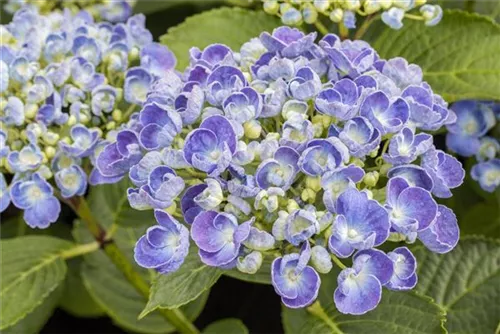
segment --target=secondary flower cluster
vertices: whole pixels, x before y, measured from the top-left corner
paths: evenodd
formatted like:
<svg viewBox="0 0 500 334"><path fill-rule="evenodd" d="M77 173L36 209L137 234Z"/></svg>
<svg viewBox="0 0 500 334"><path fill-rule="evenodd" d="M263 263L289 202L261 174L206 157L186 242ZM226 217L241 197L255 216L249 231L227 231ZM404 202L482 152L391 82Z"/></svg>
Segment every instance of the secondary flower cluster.
<svg viewBox="0 0 500 334"><path fill-rule="evenodd" d="M440 253L448 252L457 244L459 233L456 218L451 210L436 203L433 197L451 197L450 189L462 184L464 170L456 159L433 146L432 136L425 133L455 122L456 116L422 79L422 69L399 58L384 60L364 41L342 41L331 33L315 44L316 33L307 34L285 26L250 40L236 53L223 44L213 44L202 50L193 47L190 52L191 64L182 74L170 72L152 86L144 105L131 127L118 133L115 142L105 147L97 159L97 167L103 175L113 178L128 176L136 187L127 190L130 205L138 210L154 209L157 222L135 245L135 259L139 265L166 274L179 269L188 251L190 234L203 263L227 269L235 267L243 273L254 274L260 269L264 257L272 257L272 284L286 306L296 308L310 305L317 297L322 274L330 273L334 262L344 267L340 260L353 257L353 265L340 273L334 299L338 309L343 313L362 314L376 307L380 300L383 287L395 290L409 290L417 284L415 258L407 247L398 247L387 254L375 248L389 241L420 241L431 250Z"/></svg>
<svg viewBox="0 0 500 334"><path fill-rule="evenodd" d="M426 4L426 0L321 0L307 1L285 0L264 0L263 7L266 12L272 15L278 15L284 24L296 26L303 23L312 24L316 23L319 19L320 14L329 18L332 22L341 23L348 29L352 29L356 28L356 16L358 15L363 17L375 14L382 11L381 18L384 23L394 29L399 29L403 27L403 20L405 17L411 19L423 20L427 26L433 26L439 23L442 18L443 13L442 8L438 5L434 5ZM419 9L420 15L408 14L408 12L417 8Z"/></svg>
<svg viewBox="0 0 500 334"><path fill-rule="evenodd" d="M132 16L127 22L114 25L107 22L96 23L88 12L82 11L73 16L69 11L42 16L34 8L28 7L16 12L11 23L1 26L0 67L1 71L0 94L0 195L0 211L4 211L10 202L23 211L26 223L32 227L45 228L57 220L61 209L52 185L57 185L57 192L63 198L83 195L88 185L116 181L112 178L105 178L93 167L97 153L116 135L116 131L145 100L149 86L164 72L175 67L175 58L167 48L152 41L152 34L144 28L145 19L143 15ZM9 187L5 179L12 181Z"/></svg>
<svg viewBox="0 0 500 334"><path fill-rule="evenodd" d="M113 23L124 22L132 15L132 8L135 4L136 0L91 0L74 0L70 1L50 0L7 0L7 2L4 6L5 11L12 14L25 7L30 7L43 14L48 14L59 9L65 9L70 10L73 14L77 14L80 10L84 10L94 17L96 19L108 21Z"/></svg>
<svg viewBox="0 0 500 334"><path fill-rule="evenodd" d="M495 128L500 117L500 103L465 100L454 103L451 108L457 116L457 121L447 126L448 134L447 132L446 143L450 150L464 157L470 157L475 156L477 163L471 168L471 175L485 191L492 192L500 186L500 144L497 138L488 135L489 132L499 131Z"/></svg>

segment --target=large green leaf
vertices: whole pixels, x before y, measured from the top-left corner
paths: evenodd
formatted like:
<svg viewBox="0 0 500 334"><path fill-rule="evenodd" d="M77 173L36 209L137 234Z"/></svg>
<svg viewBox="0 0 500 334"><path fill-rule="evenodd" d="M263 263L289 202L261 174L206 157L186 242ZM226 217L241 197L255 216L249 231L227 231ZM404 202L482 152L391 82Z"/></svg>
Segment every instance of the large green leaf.
<svg viewBox="0 0 500 334"><path fill-rule="evenodd" d="M43 300L43 302L39 305L30 313L25 317L14 325L3 330L2 329L2 334L34 334L39 333L52 314L63 294L63 288L59 286L55 291L51 292L49 296Z"/></svg>
<svg viewBox="0 0 500 334"><path fill-rule="evenodd" d="M184 22L177 26L170 28L166 34L160 37L161 43L167 45L175 54L178 60L178 69L184 69L189 63L189 49L194 46L203 48L213 43L221 43L237 50L244 43L257 36L264 31L271 31L275 28L280 25L279 19L260 11L253 11L236 7L234 8L223 7L218 9L210 10L188 18Z"/></svg>
<svg viewBox="0 0 500 334"><path fill-rule="evenodd" d="M251 283L266 284L271 285L271 266L273 258L269 256L265 256L263 260L262 266L256 273L252 275L240 272L239 270L235 268L233 269L224 271L224 275L237 279Z"/></svg>
<svg viewBox="0 0 500 334"><path fill-rule="evenodd" d="M104 253L102 250L85 255L81 273L84 285L92 297L96 302L115 323L127 330L143 333L165 333L172 332L176 329L158 312L153 312L139 320L138 316L146 305L147 299L143 296L132 286ZM136 241L144 232L146 228L129 228L119 227L113 239L120 249L133 264L133 248ZM201 312L208 297L208 290L205 294L201 294L199 298L181 308L190 320L194 320ZM77 240L83 243L93 239L83 226L77 224L74 233ZM153 272L134 265L134 269L139 272L144 279L149 282L154 275Z"/></svg>
<svg viewBox="0 0 500 334"><path fill-rule="evenodd" d="M202 334L248 334L249 332L245 325L241 320L233 318L229 318L225 319L219 320L207 326L202 332Z"/></svg>
<svg viewBox="0 0 500 334"><path fill-rule="evenodd" d="M106 225L114 223L128 227L149 226L154 223L154 218L152 210L141 211L133 209L130 206L127 197L127 188L131 186L127 178L115 184L100 185L91 188L89 199L89 204L93 212L98 214L97 219Z"/></svg>
<svg viewBox="0 0 500 334"><path fill-rule="evenodd" d="M310 307L302 309L290 309L283 306L282 311L283 326L286 334L324 334L328 333L337 334L347 333L360 334L398 334L402 333L409 334L420 334L445 333L444 326L445 312L428 297L422 296L412 292L395 292L384 289L381 302L376 309L360 316L345 315L337 311L333 299L333 294L337 285L336 281L339 271L335 270L326 275L322 275L322 284L319 292L318 301Z"/></svg>
<svg viewBox="0 0 500 334"><path fill-rule="evenodd" d="M97 304L91 296L83 283L81 275L81 268L83 261L81 258L76 258L68 260L68 273L64 285L64 297L60 302L59 306L65 311L77 317L98 317L106 314Z"/></svg>
<svg viewBox="0 0 500 334"><path fill-rule="evenodd" d="M450 8L466 10L472 12L476 12L490 17L496 20L500 20L500 2L493 0L437 0L435 4L438 4L444 8Z"/></svg>
<svg viewBox="0 0 500 334"><path fill-rule="evenodd" d="M374 28L375 33L370 33L370 41L381 57L386 59L400 56L422 67L424 74L424 78L431 86L436 93L440 94L449 102L467 98L476 99L500 99L500 63L497 58L500 53L500 26L487 17L456 10L446 10L442 21L436 27L427 27L419 21L406 20L403 28L397 31L386 27L380 30Z"/></svg>
<svg viewBox="0 0 500 334"><path fill-rule="evenodd" d="M419 292L431 297L447 311L446 327L450 333L494 333L500 323L500 240L490 240L478 237L469 237L462 239L453 251L444 255L434 254L421 248L415 252L418 262L418 270L419 282L416 288Z"/></svg>
<svg viewBox="0 0 500 334"><path fill-rule="evenodd" d="M0 270L2 277L0 284L1 313L0 322L0 330L11 326L25 317L39 305L61 284L65 277L67 269L66 264L60 254L64 250L69 248L74 244L64 240L46 236L27 236L0 241L1 255L1 261Z"/></svg>
<svg viewBox="0 0 500 334"><path fill-rule="evenodd" d="M146 315L158 308L167 308L171 309L179 307L194 300L206 291L212 287L223 273L219 268L207 266L201 262L197 253L192 247L180 269L167 275L159 275L154 281L151 289L150 298L146 307L142 313L141 317Z"/></svg>
<svg viewBox="0 0 500 334"><path fill-rule="evenodd" d="M165 0L161 1L155 0L139 0L134 7L134 12L136 13L149 14L169 9L172 7L184 5L203 5L205 6L209 4L215 4L222 1L220 0L206 0L202 1L196 0Z"/></svg>

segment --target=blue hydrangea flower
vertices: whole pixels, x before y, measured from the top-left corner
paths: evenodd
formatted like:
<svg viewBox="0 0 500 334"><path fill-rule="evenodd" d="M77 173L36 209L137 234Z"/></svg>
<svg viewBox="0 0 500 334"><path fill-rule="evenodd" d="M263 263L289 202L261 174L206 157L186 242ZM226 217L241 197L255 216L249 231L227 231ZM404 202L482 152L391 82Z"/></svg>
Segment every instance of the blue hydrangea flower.
<svg viewBox="0 0 500 334"><path fill-rule="evenodd" d="M409 118L409 107L403 98L396 98L391 101L385 93L381 91L377 91L367 96L360 107L360 115L365 117L370 120L374 127L380 131L382 136L388 133L395 133L402 129Z"/></svg>
<svg viewBox="0 0 500 334"><path fill-rule="evenodd" d="M476 159L479 161L491 160L495 158L500 151L500 143L497 139L490 137L486 136L480 139L480 146L476 154Z"/></svg>
<svg viewBox="0 0 500 334"><path fill-rule="evenodd" d="M16 172L23 172L36 170L41 165L43 158L40 148L32 144L24 146L20 151L13 151L9 153L8 157L8 161L12 169Z"/></svg>
<svg viewBox="0 0 500 334"><path fill-rule="evenodd" d="M402 166L397 166L390 169L387 174L388 178L400 177L404 179L407 183L409 185L413 187L419 187L429 191L433 190L434 184L433 179L424 168L414 165L400 165Z"/></svg>
<svg viewBox="0 0 500 334"><path fill-rule="evenodd" d="M408 240L412 242L416 239L418 231L426 230L434 221L438 213L438 207L430 192L422 188L416 187L411 187L402 177L396 177L389 180L387 187L387 193L386 208L389 213L390 220L392 229L407 236Z"/></svg>
<svg viewBox="0 0 500 334"><path fill-rule="evenodd" d="M171 206L176 197L177 198L184 188L185 184L183 179L176 174L172 169L166 166L161 165L156 167L150 172L147 184L144 185L137 189L131 188L128 189L127 193L130 205L134 208L139 210L143 210L151 208L160 209L165 209Z"/></svg>
<svg viewBox="0 0 500 334"><path fill-rule="evenodd" d="M152 268L162 274L166 274L178 270L182 264L189 250L189 230L181 224L169 214L160 210L154 210L155 218L158 224L147 229L146 234L141 237L137 242L134 249L134 258L139 265L145 268Z"/></svg>
<svg viewBox="0 0 500 334"><path fill-rule="evenodd" d="M309 244L305 243L300 254L294 253L288 254L282 257L275 258L271 266L271 276L273 286L277 294L281 296L282 301L288 308L301 308L310 305L317 297L321 281L319 274L310 266L307 265L311 256L311 252Z"/></svg>
<svg viewBox="0 0 500 334"><path fill-rule="evenodd" d="M79 88L86 92L90 92L99 85L104 84L105 78L103 74L95 72L95 66L84 58L82 57L72 58L70 67L71 75L74 84Z"/></svg>
<svg viewBox="0 0 500 334"><path fill-rule="evenodd" d="M356 117L344 123L344 128L341 130L332 125L329 130L330 134L339 138L348 148L352 156L359 157L363 157L378 147L381 140L381 135L379 130L375 128L369 120L363 117Z"/></svg>
<svg viewBox="0 0 500 334"><path fill-rule="evenodd" d="M22 101L18 98L14 96L12 96L7 99L7 103L3 109L3 115L0 119L3 122L7 125L15 125L19 126L23 124L25 119L24 109L24 105Z"/></svg>
<svg viewBox="0 0 500 334"><path fill-rule="evenodd" d="M383 12L381 16L382 21L387 25L393 29L398 30L402 28L403 26L402 20L403 20L405 12L402 8L393 7L388 10Z"/></svg>
<svg viewBox="0 0 500 334"><path fill-rule="evenodd" d="M323 90L317 95L315 103L316 109L320 112L337 118L341 120L348 120L354 117L358 111L358 101L360 97L361 91L355 82L346 78L336 82L332 88L328 88Z"/></svg>
<svg viewBox="0 0 500 334"><path fill-rule="evenodd" d="M12 184L10 192L12 203L18 208L24 210L24 220L31 228L46 228L57 220L61 209L61 205L57 199L53 194L53 189L51 185L37 173L34 173L30 180L18 181Z"/></svg>
<svg viewBox="0 0 500 334"><path fill-rule="evenodd" d="M80 196L84 195L87 188L87 175L80 166L76 165L71 165L70 167L59 170L55 175L55 180L58 187L61 191L61 196L64 198L69 198L75 196Z"/></svg>
<svg viewBox="0 0 500 334"><path fill-rule="evenodd" d="M468 157L477 153L480 147L480 138L485 135L494 124L494 116L492 110L484 106L481 102L468 100L465 100L454 103L451 108L457 116L457 120L452 124L447 125L446 145L453 151L463 156Z"/></svg>
<svg viewBox="0 0 500 334"><path fill-rule="evenodd" d="M471 170L471 176L474 180L478 181L482 189L488 192L492 192L500 186L500 159L494 159L485 162L481 162L473 166Z"/></svg>
<svg viewBox="0 0 500 334"><path fill-rule="evenodd" d="M309 140L313 139L314 135L314 127L310 121L299 116L295 115L297 117L293 117L286 121L283 126L282 136L279 141L282 146L287 146L292 148L300 152L304 150Z"/></svg>
<svg viewBox="0 0 500 334"><path fill-rule="evenodd" d="M436 253L446 253L452 250L457 245L460 234L459 228L456 217L452 210L442 205L438 205L438 215L435 222L428 228L418 233L418 237L427 248Z"/></svg>
<svg viewBox="0 0 500 334"><path fill-rule="evenodd" d="M144 126L140 132L139 138L142 146L148 150L159 149L170 146L175 137L182 130L182 120L180 115L176 112L162 107L155 102L145 105L141 111L140 116L141 124Z"/></svg>
<svg viewBox="0 0 500 334"><path fill-rule="evenodd" d="M157 43L151 43L141 48L140 55L141 67L145 69L150 73L158 77L163 77L167 71L171 71L175 68L177 61L175 55L169 50L167 46Z"/></svg>
<svg viewBox="0 0 500 334"><path fill-rule="evenodd" d="M326 35L321 41L320 45L330 58L332 64L336 69L341 77L351 77L353 80L372 67L376 56L375 52L366 42L358 40L355 41L347 40L340 42L336 36Z"/></svg>
<svg viewBox="0 0 500 334"><path fill-rule="evenodd" d="M230 66L219 66L210 74L206 80L207 92L206 98L213 106L221 106L226 98L232 93L240 90L248 84L242 72L238 68Z"/></svg>
<svg viewBox="0 0 500 334"><path fill-rule="evenodd" d="M268 52L279 52L283 57L290 58L294 58L303 54L311 48L317 35L316 33L311 33L306 35L298 29L285 26L273 29L272 35L264 31L260 36L261 43L267 48Z"/></svg>
<svg viewBox="0 0 500 334"><path fill-rule="evenodd" d="M236 135L232 125L227 119L221 116L211 116L203 121L198 129L191 132L186 139L184 150L184 154L186 161L194 167L207 173L213 176L219 175L229 166L232 156L236 149Z"/></svg>
<svg viewBox="0 0 500 334"><path fill-rule="evenodd" d="M368 249L381 244L388 238L390 226L388 213L377 201L368 199L366 193L358 191L354 188L347 188L338 198L336 204L337 215L332 226L332 235L330 236L328 244L331 251L338 256L344 258L350 256L357 249Z"/></svg>
<svg viewBox="0 0 500 334"><path fill-rule="evenodd" d="M333 171L327 172L321 177L321 186L324 191L323 198L323 202L328 210L332 212L337 212L335 207L338 197L349 187L356 188L356 184L362 180L365 174L363 169L354 165L350 165L346 167L343 167Z"/></svg>
<svg viewBox="0 0 500 334"><path fill-rule="evenodd" d="M436 196L442 198L448 198L452 196L450 189L460 186L463 182L465 176L465 172L461 164L457 159L446 153L440 150L433 149L426 152L422 157L421 164L429 175L432 177L433 183L432 193Z"/></svg>
<svg viewBox="0 0 500 334"><path fill-rule="evenodd" d="M96 147L98 143L99 137L99 131L96 129L89 129L83 125L77 124L72 127L70 133L71 138L74 142L72 144L68 144L64 142L59 143L61 150L66 155L74 157L79 158L87 157L93 154L93 151Z"/></svg>
<svg viewBox="0 0 500 334"><path fill-rule="evenodd" d="M162 154L156 151L152 151L145 154L138 164L132 166L129 173L129 177L132 182L135 186L140 187L148 183L149 176L153 169L163 164Z"/></svg>
<svg viewBox="0 0 500 334"><path fill-rule="evenodd" d="M389 146L388 152L383 155L384 160L389 163L395 165L399 165L408 164L416 160L421 155L427 151L432 147L433 140L431 135L424 133L415 134L414 131L409 128L403 128L399 133L392 137Z"/></svg>
<svg viewBox="0 0 500 334"><path fill-rule="evenodd" d="M0 212L3 212L9 205L11 201L8 187L3 173L0 173Z"/></svg>
<svg viewBox="0 0 500 334"><path fill-rule="evenodd" d="M430 26L434 26L438 24L441 20L443 15L443 11L440 5L431 5L427 4L420 7L420 12L424 18L425 20L425 25Z"/></svg>
<svg viewBox="0 0 500 334"><path fill-rule="evenodd" d="M142 156L140 149L139 141L136 134L132 131L128 130L124 130L118 134L115 142L106 146L99 155L96 162L96 167L103 176L108 177L121 177L127 174L131 167L139 162Z"/></svg>
<svg viewBox="0 0 500 334"><path fill-rule="evenodd" d="M415 287L417 283L417 276L416 272L417 264L415 256L412 253L407 247L399 247L390 252L386 255L392 260L394 267L394 271L392 276L389 281L384 285L391 290L409 290Z"/></svg>
<svg viewBox="0 0 500 334"><path fill-rule="evenodd" d="M293 79L289 82L288 87L291 96L296 99L305 101L311 99L320 91L321 87L321 81L318 75L312 68L308 67L303 67L298 69Z"/></svg>
<svg viewBox="0 0 500 334"><path fill-rule="evenodd" d="M287 217L285 225L285 239L293 245L297 246L308 239L315 234L319 232L320 228L319 222L318 222L314 213L307 210L295 210Z"/></svg>
<svg viewBox="0 0 500 334"><path fill-rule="evenodd" d="M226 116L227 117L240 123L244 123L253 119L259 116L262 111L263 105L262 96L256 91L252 88L248 87L244 87L240 92L236 92L227 97L223 104L223 109Z"/></svg>
<svg viewBox="0 0 500 334"><path fill-rule="evenodd" d="M334 293L334 301L336 306L339 311L345 314L361 315L375 308L381 300L382 292L382 286L390 281L394 271L394 266L392 260L380 250L372 249L359 251L354 255L352 268L343 269L337 278L338 286Z"/></svg>
<svg viewBox="0 0 500 334"><path fill-rule="evenodd" d="M264 189L271 187L277 187L286 190L290 187L299 169L298 165L299 155L295 150L289 147L281 146L274 154L272 159L267 159L260 164L255 174L258 186Z"/></svg>
<svg viewBox="0 0 500 334"><path fill-rule="evenodd" d="M199 248L199 254L202 261L208 265L228 268L236 266L236 258L238 257L242 243L248 238L252 221L248 221L238 226L238 220L233 215L225 213L219 213L215 211L204 211L196 216L191 227L191 237Z"/></svg>
<svg viewBox="0 0 500 334"><path fill-rule="evenodd" d="M145 68L139 67L135 67L129 69L126 74L125 79L125 83L123 88L125 101L129 102L129 103L141 105L146 101L147 93L149 90L153 81L153 77Z"/></svg>
<svg viewBox="0 0 500 334"><path fill-rule="evenodd" d="M334 170L342 164L348 162L349 156L347 148L336 138L332 137L327 139L316 139L309 141L298 162L299 166L304 173L310 176L322 176L325 172Z"/></svg>

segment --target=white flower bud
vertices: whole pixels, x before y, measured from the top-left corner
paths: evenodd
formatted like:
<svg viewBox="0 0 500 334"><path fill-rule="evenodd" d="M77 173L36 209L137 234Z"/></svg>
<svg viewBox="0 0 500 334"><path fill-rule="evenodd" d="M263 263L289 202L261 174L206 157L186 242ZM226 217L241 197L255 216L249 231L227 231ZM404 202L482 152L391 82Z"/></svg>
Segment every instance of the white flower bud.
<svg viewBox="0 0 500 334"><path fill-rule="evenodd" d="M332 22L337 23L341 22L343 18L344 13L342 9L338 8L335 9L330 12L330 13L329 17Z"/></svg>
<svg viewBox="0 0 500 334"><path fill-rule="evenodd" d="M262 128L260 124L261 123L256 120L252 120L247 122L243 125L245 137L246 137L250 139L255 139L259 138L261 134Z"/></svg>
<svg viewBox="0 0 500 334"><path fill-rule="evenodd" d="M259 270L261 266L263 261L263 257L261 253L257 251L253 251L253 252L249 254L244 257L239 257L236 265L238 270L244 273L249 274L254 274Z"/></svg>
<svg viewBox="0 0 500 334"><path fill-rule="evenodd" d="M319 246L314 246L311 250L311 263L312 265L319 273L326 274L330 272L333 266L331 258L329 253L324 247L317 245Z"/></svg>

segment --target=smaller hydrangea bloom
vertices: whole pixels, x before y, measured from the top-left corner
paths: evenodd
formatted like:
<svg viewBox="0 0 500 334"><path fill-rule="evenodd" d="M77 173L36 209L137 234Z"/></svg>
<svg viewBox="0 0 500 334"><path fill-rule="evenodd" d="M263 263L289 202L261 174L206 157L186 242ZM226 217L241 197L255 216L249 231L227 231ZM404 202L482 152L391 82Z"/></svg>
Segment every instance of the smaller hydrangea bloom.
<svg viewBox="0 0 500 334"><path fill-rule="evenodd" d="M53 194L53 189L51 185L37 173L34 173L30 180L15 182L11 187L10 193L12 202L16 207L24 210L24 220L31 228L46 228L57 220L61 209L61 205L57 199Z"/></svg>
<svg viewBox="0 0 500 334"><path fill-rule="evenodd" d="M406 247L399 247L390 252L386 255L392 260L394 267L394 271L392 276L389 281L384 285L391 290L409 290L415 287L417 283L417 273L416 275L417 262L415 257L410 250Z"/></svg>
<svg viewBox="0 0 500 334"><path fill-rule="evenodd" d="M96 129L89 129L81 124L77 124L72 127L70 133L71 138L73 141L72 145L65 142L59 142L60 147L62 151L66 155L78 158L82 158L87 157L93 154L93 151L96 147L98 143L99 137L99 131Z"/></svg>
<svg viewBox="0 0 500 334"><path fill-rule="evenodd" d="M324 190L323 201L327 209L332 212L336 212L335 206L338 196L345 191L348 187L355 188L357 183L361 181L365 174L362 168L354 165L349 165L349 166L340 168L336 170L325 173L321 179L321 186Z"/></svg>
<svg viewBox="0 0 500 334"><path fill-rule="evenodd" d="M128 130L124 130L117 134L116 142L110 144L105 147L97 158L96 166L102 175L108 177L120 177L126 175L130 168L139 162L142 156L139 141L135 132Z"/></svg>
<svg viewBox="0 0 500 334"><path fill-rule="evenodd" d="M307 265L311 256L311 252L309 244L305 242L300 254L294 253L279 257L274 260L271 266L271 276L273 286L277 294L281 296L282 301L288 308L300 308L308 306L317 298L321 281L319 274L310 266Z"/></svg>
<svg viewBox="0 0 500 334"><path fill-rule="evenodd" d="M332 88L328 88L320 91L316 98L315 103L316 109L320 112L324 114L339 118L341 120L348 120L354 117L358 111L358 102L361 92L361 91L355 82L346 78L336 82Z"/></svg>
<svg viewBox="0 0 500 334"><path fill-rule="evenodd" d="M330 251L340 257L345 258L349 256L357 249L367 249L381 244L388 238L390 226L388 213L377 201L368 199L366 193L361 192L354 188L349 188L337 198L336 207L337 215L332 226L332 234L329 239L328 243Z"/></svg>
<svg viewBox="0 0 500 334"><path fill-rule="evenodd" d="M494 159L485 162L481 162L473 166L471 170L471 176L474 180L478 181L482 189L488 192L494 192L496 188L500 187L500 159Z"/></svg>
<svg viewBox="0 0 500 334"><path fill-rule="evenodd" d="M429 150L432 146L433 140L431 135L424 133L415 134L414 131L409 128L404 128L390 140L388 152L383 155L385 161L394 165L401 165L408 164L416 160L421 155Z"/></svg>
<svg viewBox="0 0 500 334"><path fill-rule="evenodd" d="M71 165L70 167L62 169L55 174L55 180L58 187L61 191L61 196L64 198L70 198L74 196L80 196L84 195L87 188L87 176L81 167L77 165Z"/></svg>
<svg viewBox="0 0 500 334"><path fill-rule="evenodd" d="M8 162L12 169L16 172L23 172L35 170L41 165L43 158L39 148L33 144L29 144L21 149L20 151L13 151L9 153L8 158Z"/></svg>
<svg viewBox="0 0 500 334"><path fill-rule="evenodd" d="M346 146L336 138L332 137L327 139L316 139L309 141L298 162L298 164L304 173L310 176L322 176L325 172L334 170L342 164L348 161L349 157L348 150Z"/></svg>
<svg viewBox="0 0 500 334"><path fill-rule="evenodd" d="M457 244L459 239L460 233L456 217L452 210L442 205L438 205L438 215L433 225L426 229L418 233L418 237L427 248L436 253L444 254L452 250Z"/></svg>
<svg viewBox="0 0 500 334"><path fill-rule="evenodd" d="M293 245L297 246L319 232L320 228L319 224L314 213L307 210L295 210L287 217L285 225L285 239Z"/></svg>
<svg viewBox="0 0 500 334"><path fill-rule="evenodd" d="M143 147L148 150L159 149L170 146L176 135L182 130L182 120L180 115L175 111L164 108L154 101L145 105L142 109L140 115L140 120L143 127L139 135L139 139Z"/></svg>
<svg viewBox="0 0 500 334"><path fill-rule="evenodd" d="M207 265L228 268L234 267L236 263L235 261L239 254L242 243L248 238L252 221L248 221L238 226L238 220L233 215L225 213L219 213L215 211L205 211L198 214L195 218L191 227L191 237L199 248L199 254L202 261Z"/></svg>
<svg viewBox="0 0 500 334"><path fill-rule="evenodd" d="M351 154L356 157L363 157L378 147L381 140L381 135L379 130L375 128L369 120L363 117L355 117L345 123L344 128L340 131L332 125L330 128L330 133L340 139L348 148Z"/></svg>
<svg viewBox="0 0 500 334"><path fill-rule="evenodd" d="M402 177L396 177L389 180L387 187L387 193L386 208L389 214L392 229L407 236L411 243L417 238L417 231L422 231L429 227L434 221L438 213L438 207L430 192L422 188L416 187L410 187L408 183Z"/></svg>
<svg viewBox="0 0 500 334"><path fill-rule="evenodd" d="M433 149L426 152L422 157L421 164L430 176L432 177L434 185L431 192L436 196L442 198L448 198L452 196L450 189L460 186L463 182L465 175L465 171L462 167L462 165L457 159L446 153L440 150Z"/></svg>
<svg viewBox="0 0 500 334"><path fill-rule="evenodd" d="M434 185L433 180L429 174L424 168L414 165L402 165L394 167L389 170L387 175L389 179L396 177L400 177L404 179L410 186L415 187L419 187L429 191L433 189Z"/></svg>
<svg viewBox="0 0 500 334"><path fill-rule="evenodd" d="M391 7L388 11L383 12L381 16L383 22L387 25L393 29L398 30L402 28L403 26L402 20L403 20L405 12L403 9L395 7Z"/></svg>
<svg viewBox="0 0 500 334"><path fill-rule="evenodd" d="M379 304L382 294L382 286L389 282L394 272L394 266L392 261L386 254L379 250L373 249L359 251L353 258L353 267L342 270L338 277L338 286L334 293L334 301L337 308L340 312L345 314L360 315L364 314L373 309Z"/></svg>
<svg viewBox="0 0 500 334"><path fill-rule="evenodd" d="M212 176L220 175L228 166L233 154L236 149L236 135L232 125L227 119L221 116L211 116L203 121L198 129L191 132L186 139L184 150L184 154L186 161L194 167L207 173Z"/></svg>
<svg viewBox="0 0 500 334"><path fill-rule="evenodd" d="M256 172L256 180L259 187L266 189L270 187L278 187L287 190L291 185L299 169L297 164L299 159L299 154L294 149L284 146L276 151L272 159L267 159L260 164Z"/></svg>
<svg viewBox="0 0 500 334"><path fill-rule="evenodd" d="M398 132L405 124L409 118L409 107L403 98L398 98L391 100L383 91L378 91L366 96L360 108L360 115L365 117L371 121L375 128L381 132L381 135Z"/></svg>
<svg viewBox="0 0 500 334"><path fill-rule="evenodd" d="M476 154L476 159L481 162L494 159L500 152L500 143L497 139L490 137L485 137L481 138L480 142L480 146Z"/></svg>
<svg viewBox="0 0 500 334"><path fill-rule="evenodd" d="M152 268L162 274L166 274L177 270L182 264L189 250L189 230L181 224L169 214L160 210L155 210L155 218L158 224L147 229L146 234L141 237L137 242L134 249L134 259L139 265L145 268Z"/></svg>
<svg viewBox="0 0 500 334"><path fill-rule="evenodd" d="M313 44L317 34L313 33L306 35L298 29L285 26L273 30L272 35L267 32L263 32L260 37L262 44L266 47L269 52L280 52L285 58L294 58L301 55L310 49Z"/></svg>

